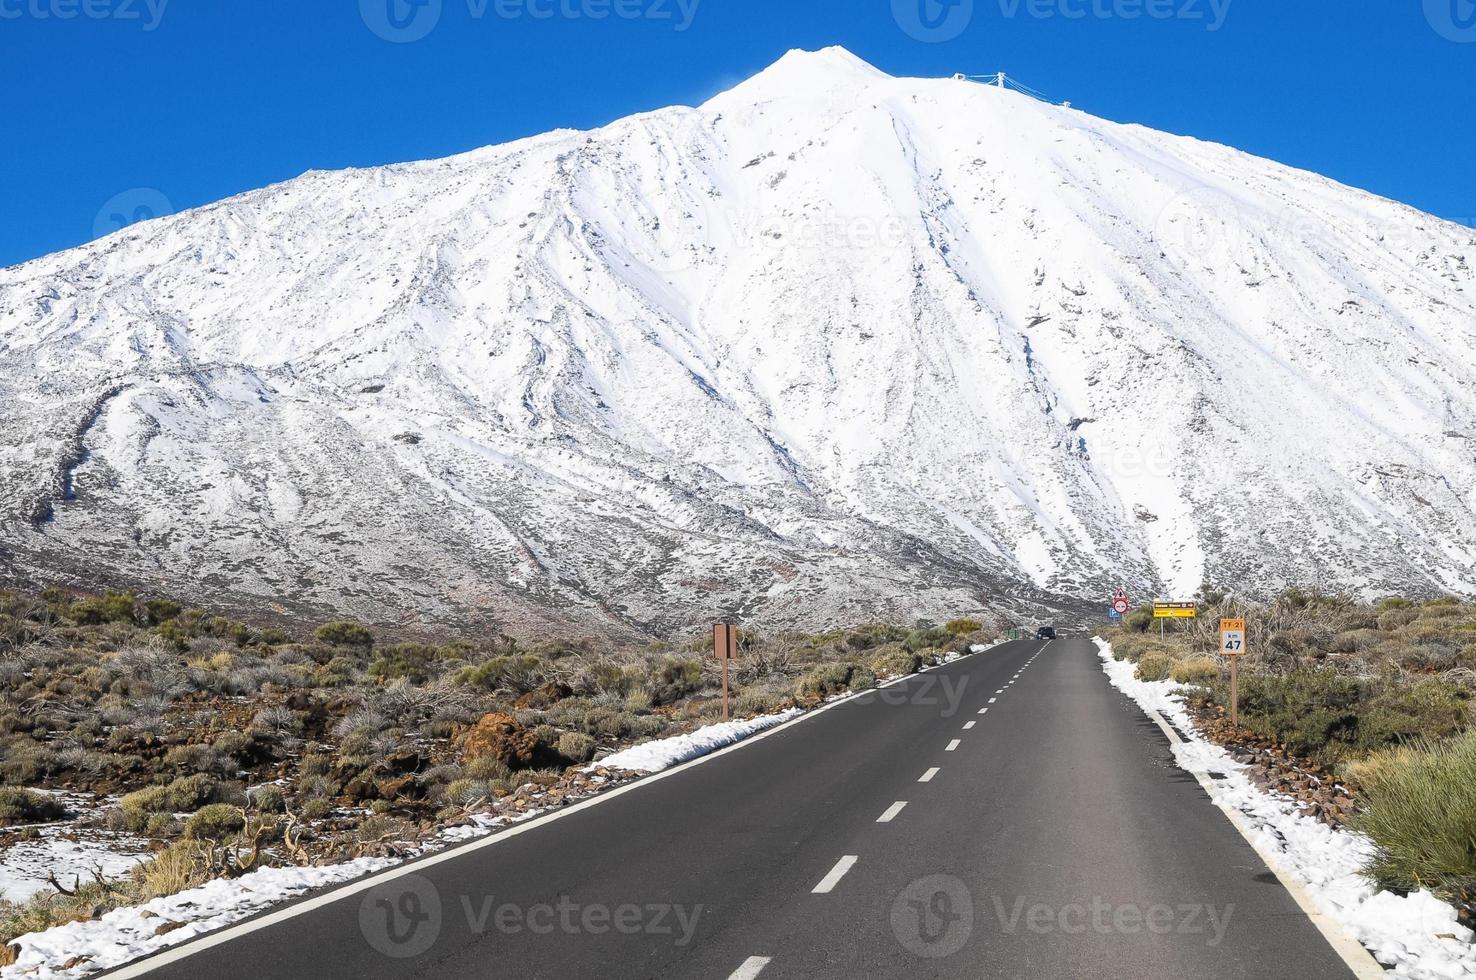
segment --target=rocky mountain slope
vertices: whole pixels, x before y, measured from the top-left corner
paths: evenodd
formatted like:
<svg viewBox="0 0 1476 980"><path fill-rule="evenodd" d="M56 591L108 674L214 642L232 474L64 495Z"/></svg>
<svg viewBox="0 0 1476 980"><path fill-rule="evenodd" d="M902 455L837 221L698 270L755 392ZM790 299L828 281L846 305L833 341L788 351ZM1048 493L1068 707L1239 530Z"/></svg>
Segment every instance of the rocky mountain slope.
<svg viewBox="0 0 1476 980"><path fill-rule="evenodd" d="M17 576L123 581L250 606L337 609L380 623L484 619L523 628L657 630L726 612L769 625L938 615L1014 603L1098 608L1109 588L1181 595L1208 581L1270 592L1282 585L1468 592L1476 587L1476 239L1468 228L1232 149L1116 123L961 79L896 79L831 48L794 54L707 104L641 114L590 132L561 131L436 161L303 176L0 272L0 560Z"/></svg>

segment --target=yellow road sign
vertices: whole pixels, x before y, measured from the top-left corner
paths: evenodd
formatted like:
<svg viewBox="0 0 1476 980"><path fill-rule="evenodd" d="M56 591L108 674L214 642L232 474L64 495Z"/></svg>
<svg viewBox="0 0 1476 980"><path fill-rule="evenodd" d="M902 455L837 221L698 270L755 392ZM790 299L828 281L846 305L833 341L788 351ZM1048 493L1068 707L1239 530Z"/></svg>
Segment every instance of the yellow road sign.
<svg viewBox="0 0 1476 980"><path fill-rule="evenodd" d="M1193 602L1154 602L1153 607L1153 616L1158 619L1175 618L1195 618L1197 614L1197 604Z"/></svg>

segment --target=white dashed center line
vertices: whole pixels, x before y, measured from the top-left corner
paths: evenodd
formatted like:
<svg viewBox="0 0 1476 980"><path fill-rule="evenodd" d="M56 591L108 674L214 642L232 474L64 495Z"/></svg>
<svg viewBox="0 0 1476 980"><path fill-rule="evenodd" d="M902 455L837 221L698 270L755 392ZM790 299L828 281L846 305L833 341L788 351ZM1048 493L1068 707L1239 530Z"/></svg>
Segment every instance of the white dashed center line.
<svg viewBox="0 0 1476 980"><path fill-rule="evenodd" d="M968 721L963 726L964 730L970 730L974 728L977 722L974 721Z"/></svg>
<svg viewBox="0 0 1476 980"><path fill-rule="evenodd" d="M950 741L945 751L951 752L956 750L961 744L961 740L955 739Z"/></svg>
<svg viewBox="0 0 1476 980"><path fill-rule="evenodd" d="M898 815L907 804L907 801L899 801L894 803L877 819L876 823L889 823Z"/></svg>
<svg viewBox="0 0 1476 980"><path fill-rule="evenodd" d="M936 767L928 769L919 779L918 782L923 783L930 782L937 774L940 770Z"/></svg>
<svg viewBox="0 0 1476 980"><path fill-rule="evenodd" d="M997 702L997 698L990 698L989 700L989 704L993 704Z"/></svg>
<svg viewBox="0 0 1476 980"><path fill-rule="evenodd" d="M730 975L729 980L755 980L761 972L771 961L770 957L751 956L735 971Z"/></svg>
<svg viewBox="0 0 1476 980"><path fill-rule="evenodd" d="M988 709L987 707L983 707L977 713L981 715L987 713Z"/></svg>
<svg viewBox="0 0 1476 980"><path fill-rule="evenodd" d="M826 876L812 889L812 894L829 894L857 861L859 857L852 855L848 855L841 858Z"/></svg>

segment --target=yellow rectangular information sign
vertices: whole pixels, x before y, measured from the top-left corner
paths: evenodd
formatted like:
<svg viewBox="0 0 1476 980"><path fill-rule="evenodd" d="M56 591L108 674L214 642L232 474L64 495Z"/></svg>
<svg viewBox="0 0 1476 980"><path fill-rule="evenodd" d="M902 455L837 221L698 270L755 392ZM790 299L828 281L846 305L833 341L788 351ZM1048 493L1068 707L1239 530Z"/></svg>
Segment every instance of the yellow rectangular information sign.
<svg viewBox="0 0 1476 980"><path fill-rule="evenodd" d="M1153 616L1158 619L1175 618L1195 618L1197 614L1197 602L1154 602L1153 607Z"/></svg>

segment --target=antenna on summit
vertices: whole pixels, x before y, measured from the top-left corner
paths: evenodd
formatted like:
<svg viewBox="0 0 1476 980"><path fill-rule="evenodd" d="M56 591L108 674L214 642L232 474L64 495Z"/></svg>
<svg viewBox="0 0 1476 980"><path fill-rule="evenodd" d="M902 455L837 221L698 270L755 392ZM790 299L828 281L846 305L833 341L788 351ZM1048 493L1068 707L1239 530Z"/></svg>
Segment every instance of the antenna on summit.
<svg viewBox="0 0 1476 980"><path fill-rule="evenodd" d="M996 78L996 86L1001 89L1006 88L1006 74L1002 71L997 73Z"/></svg>

